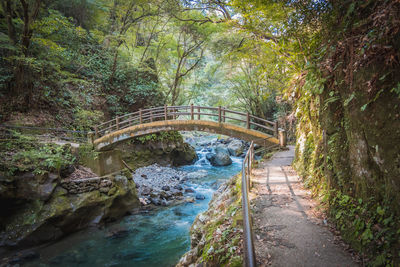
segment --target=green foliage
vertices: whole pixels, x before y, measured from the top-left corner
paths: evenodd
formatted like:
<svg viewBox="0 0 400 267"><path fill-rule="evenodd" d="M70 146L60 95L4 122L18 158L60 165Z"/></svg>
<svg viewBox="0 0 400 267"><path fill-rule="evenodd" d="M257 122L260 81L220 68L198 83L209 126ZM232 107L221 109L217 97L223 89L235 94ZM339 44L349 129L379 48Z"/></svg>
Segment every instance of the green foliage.
<svg viewBox="0 0 400 267"><path fill-rule="evenodd" d="M400 237L398 230L400 226L399 224L400 218L396 217L391 211L391 201L379 203L372 197L366 200L356 199L348 195L342 194L340 191L334 190L329 191L329 199L325 204L329 205L330 209L329 211L332 219L344 235L345 239L350 241L353 247L362 252L363 256L372 260L369 265L376 266L391 266L393 257L396 252L395 248Z"/></svg>
<svg viewBox="0 0 400 267"><path fill-rule="evenodd" d="M92 129L93 125L96 125L100 123L104 116L103 112L102 111L94 110L96 111L89 110L77 109L74 115L75 125L77 125L77 130L84 131L89 131Z"/></svg>
<svg viewBox="0 0 400 267"><path fill-rule="evenodd" d="M241 176L238 175L231 179L229 186L230 193L229 195L230 199L222 202L214 212L210 220L204 225L202 230L206 241L204 247L200 247L199 255L201 259L201 262L214 266L243 266L242 254L238 254L238 246L242 239L237 221L238 219L242 219L241 214ZM228 205L225 203L231 203Z"/></svg>
<svg viewBox="0 0 400 267"><path fill-rule="evenodd" d="M181 134L179 132L175 131L165 131L167 132L162 132L151 134L145 135L140 137L136 137L133 141L134 142L138 142L143 144L151 142L160 142L158 141L165 142L183 142L183 138Z"/></svg>
<svg viewBox="0 0 400 267"><path fill-rule="evenodd" d="M0 143L0 155L3 157L0 165L0 171L1 171L10 176L18 172L22 172L31 171L36 174L43 174L47 172L59 172L62 168L75 163L76 159L71 152L71 147L67 145L62 146L54 144L45 144L39 143L37 139L15 132L14 132L8 141Z"/></svg>
<svg viewBox="0 0 400 267"><path fill-rule="evenodd" d="M80 144L78 151L78 160L81 165L85 165L88 159L89 160L97 159L99 155L99 152L94 149L93 145L89 144L90 143L86 143L84 144Z"/></svg>

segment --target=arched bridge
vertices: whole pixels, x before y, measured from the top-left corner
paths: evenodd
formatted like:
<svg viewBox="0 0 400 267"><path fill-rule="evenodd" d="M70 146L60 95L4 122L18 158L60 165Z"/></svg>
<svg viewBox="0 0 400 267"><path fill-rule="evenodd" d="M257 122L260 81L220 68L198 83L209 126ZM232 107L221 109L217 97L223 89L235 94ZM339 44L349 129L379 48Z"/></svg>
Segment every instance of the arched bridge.
<svg viewBox="0 0 400 267"><path fill-rule="evenodd" d="M253 142L262 146L270 146L275 145L286 146L286 139L285 130L278 128L278 123L256 117L246 113L230 110L220 107L206 107L190 105L191 106L165 106L146 109L124 115L103 123L95 127L95 131L92 140L96 150L108 150L119 143L130 139L136 137L163 131L202 131L230 136Z"/></svg>

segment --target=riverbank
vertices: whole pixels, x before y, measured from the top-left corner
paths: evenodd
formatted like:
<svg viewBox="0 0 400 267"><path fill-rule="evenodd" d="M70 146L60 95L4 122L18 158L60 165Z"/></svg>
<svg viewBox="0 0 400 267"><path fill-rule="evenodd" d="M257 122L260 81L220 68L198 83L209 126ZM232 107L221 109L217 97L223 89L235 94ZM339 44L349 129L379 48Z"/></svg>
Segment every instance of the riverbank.
<svg viewBox="0 0 400 267"><path fill-rule="evenodd" d="M196 151L199 158L194 164L177 167L169 167L156 164L136 169L132 177L138 197L142 202L134 214L129 214L118 220L104 224L99 227L88 227L76 233L70 234L62 239L45 246L38 247L33 250L33 259L20 257L19 266L72 266L116 265L153 266L168 266L175 265L183 254L190 249L190 227L198 214L206 210L213 194L221 184L239 172L242 160L240 157L231 156L232 164L228 166L214 166L205 158L206 153L212 152L214 147L221 143L216 136L207 136L203 138L209 140L213 145L196 146ZM147 200L152 198L160 200L150 204ZM146 190L152 191L146 195Z"/></svg>
<svg viewBox="0 0 400 267"><path fill-rule="evenodd" d="M177 267L197 266L199 264L207 266L243 266L243 221L241 203L241 176L237 175L226 182L215 192L207 210L197 216L190 229L191 245L191 249L181 257Z"/></svg>

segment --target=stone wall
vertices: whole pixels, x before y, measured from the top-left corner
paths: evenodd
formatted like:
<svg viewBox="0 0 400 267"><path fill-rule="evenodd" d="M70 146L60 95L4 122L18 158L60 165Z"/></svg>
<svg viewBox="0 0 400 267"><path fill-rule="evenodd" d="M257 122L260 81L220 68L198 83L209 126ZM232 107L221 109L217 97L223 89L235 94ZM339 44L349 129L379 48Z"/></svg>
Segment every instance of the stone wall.
<svg viewBox="0 0 400 267"><path fill-rule="evenodd" d="M88 192L95 190L100 190L100 192L104 193L108 193L111 189L113 186L113 181L111 177L96 177L92 178L88 178L72 180L66 180L61 182L61 186L69 192L67 193L74 194L78 194Z"/></svg>

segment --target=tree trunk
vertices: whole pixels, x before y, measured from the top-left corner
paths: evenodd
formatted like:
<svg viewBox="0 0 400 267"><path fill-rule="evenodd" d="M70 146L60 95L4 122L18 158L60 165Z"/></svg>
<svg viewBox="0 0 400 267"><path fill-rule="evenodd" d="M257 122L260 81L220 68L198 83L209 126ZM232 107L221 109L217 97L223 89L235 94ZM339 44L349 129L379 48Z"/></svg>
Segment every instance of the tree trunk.
<svg viewBox="0 0 400 267"><path fill-rule="evenodd" d="M116 70L117 65L117 61L119 52L118 51L118 46L115 50L114 56L113 59L113 63L111 71L111 74L109 79L109 83L112 85L113 83Z"/></svg>

